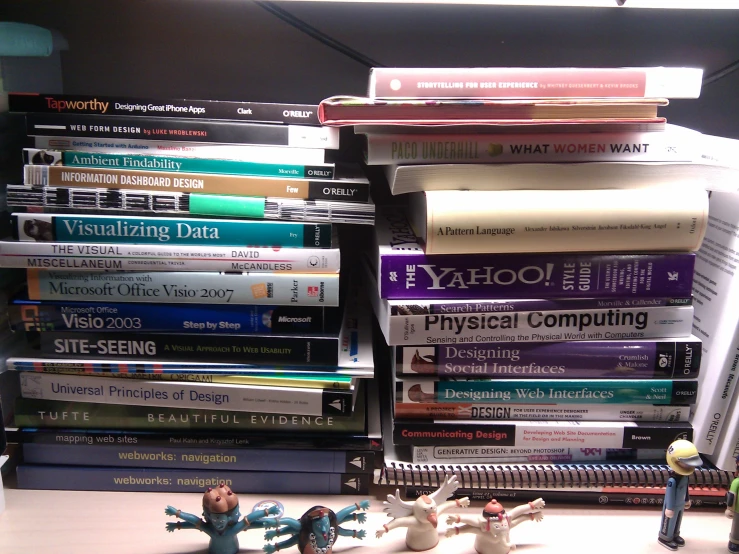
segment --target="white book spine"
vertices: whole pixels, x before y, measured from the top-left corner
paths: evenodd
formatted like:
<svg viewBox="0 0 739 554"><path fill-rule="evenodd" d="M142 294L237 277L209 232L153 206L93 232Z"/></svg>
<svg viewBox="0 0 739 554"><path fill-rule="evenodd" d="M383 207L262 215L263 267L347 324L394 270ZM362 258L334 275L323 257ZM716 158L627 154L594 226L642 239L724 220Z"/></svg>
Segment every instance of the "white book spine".
<svg viewBox="0 0 739 554"><path fill-rule="evenodd" d="M144 154L162 156L172 156L205 159L217 159L272 163L316 164L325 162L325 150L318 148L293 148L287 147L175 142L122 139L89 139L70 137L57 137L39 136L34 138L34 146L38 149L68 150L117 154Z"/></svg>
<svg viewBox="0 0 739 554"><path fill-rule="evenodd" d="M21 393L24 398L109 404L125 404L130 405L243 411L247 412L292 414L324 416L322 401L323 389L311 389L284 387L265 387L241 385L231 385L168 381L146 382L100 377L35 373L20 373Z"/></svg>
<svg viewBox="0 0 739 554"><path fill-rule="evenodd" d="M410 213L412 226L423 234L426 242L425 254L563 252L601 251L691 251L699 248L707 225L708 195L703 188L696 186L676 186L639 189L573 191L557 190L481 191L432 191L414 199Z"/></svg>
<svg viewBox="0 0 739 554"><path fill-rule="evenodd" d="M28 297L33 300L63 300L68 301L97 299L103 301L268 305L339 306L339 274L244 273L240 274L209 272L111 272L47 271L28 269Z"/></svg>
<svg viewBox="0 0 739 554"><path fill-rule="evenodd" d="M688 337L692 333L693 306L653 307L630 309L601 309L558 311L539 311L500 313L408 315L377 315L387 341L390 346L405 345L450 344L480 342L548 342L584 340L636 339L655 338Z"/></svg>
<svg viewBox="0 0 739 554"><path fill-rule="evenodd" d="M444 135L414 134L367 134L367 165L447 163L475 163L479 164L585 162L691 162L701 155L700 134L689 130L671 128L664 132L541 134L532 135L520 134L507 135L501 134Z"/></svg>
<svg viewBox="0 0 739 554"><path fill-rule="evenodd" d="M719 468L728 471L735 471L736 465L736 460L739 455L739 397L735 391L734 397L729 411L726 418L726 422L713 454L707 456L710 461Z"/></svg>
<svg viewBox="0 0 739 554"><path fill-rule="evenodd" d="M96 244L41 242L0 242L0 267L54 269L77 271L105 270L126 271L234 271L260 273L338 273L340 266L339 249L293 248L279 249L217 246L162 245Z"/></svg>
<svg viewBox="0 0 739 554"><path fill-rule="evenodd" d="M412 459L414 464L455 464L466 465L470 464L533 463L545 461L555 462L580 462L614 460L619 462L618 453L627 454L631 450L619 449L595 448L574 448L553 446L544 448L491 446L420 446L412 447ZM665 457L665 451L660 449L634 449L634 457L638 460L654 460Z"/></svg>
<svg viewBox="0 0 739 554"><path fill-rule="evenodd" d="M739 218L739 196L735 193L713 193L710 200L710 212L705 242L696 255L693 292L695 313L694 332L703 342L703 347L698 393L691 420L695 430L694 443L701 453L708 455L715 451L723 426L728 423L727 415L739 375L739 313L737 307L739 300L739 279L736 274L736 266L739 261L736 253L739 248L738 228Z"/></svg>

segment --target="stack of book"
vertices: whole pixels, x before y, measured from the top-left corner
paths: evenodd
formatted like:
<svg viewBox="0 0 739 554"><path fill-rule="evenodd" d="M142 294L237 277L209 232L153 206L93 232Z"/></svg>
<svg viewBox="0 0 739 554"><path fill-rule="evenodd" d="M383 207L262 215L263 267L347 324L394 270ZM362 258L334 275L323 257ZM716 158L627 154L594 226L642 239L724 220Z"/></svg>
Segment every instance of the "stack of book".
<svg viewBox="0 0 739 554"><path fill-rule="evenodd" d="M21 393L14 412L25 463L18 470L18 484L23 488L150 491L195 491L224 482L239 492L336 494L366 492L381 439L372 398L374 382L368 311L350 274L341 273L337 223L371 224L375 219L367 182L360 169L325 161L339 145L339 130L318 126L317 106L229 102L9 94L10 111L23 112L33 147L24 149L24 185L9 185L8 204L20 210L12 215L15 240L0 242L0 267L27 268L27 292L10 300L9 312L13 328L27 336L27 352L8 360L8 367L19 373Z"/></svg>
<svg viewBox="0 0 739 554"><path fill-rule="evenodd" d="M478 497L522 495L500 489L525 487L531 495L563 500L659 504L666 479L665 448L677 438L693 439L689 416L698 391L702 341L691 334L693 315L691 296L695 255L707 227L708 195L704 185L715 175L695 159L698 132L666 126L655 110L669 97L697 97L701 87L701 71L681 68L621 69L372 69L368 98L334 98L323 101L319 114L326 125L355 125L355 131L366 135L368 164L385 164L392 194L406 194L404 207L379 207L375 249L369 254L369 272L376 282L375 313L387 343L391 346L392 388L388 408L385 462L378 482L406 486L407 496L426 494L451 471L463 482L458 494ZM693 483L718 485L696 488L691 495L700 504L721 503L730 474L706 468ZM625 477L610 463L628 464ZM558 485L558 494L536 490Z"/></svg>

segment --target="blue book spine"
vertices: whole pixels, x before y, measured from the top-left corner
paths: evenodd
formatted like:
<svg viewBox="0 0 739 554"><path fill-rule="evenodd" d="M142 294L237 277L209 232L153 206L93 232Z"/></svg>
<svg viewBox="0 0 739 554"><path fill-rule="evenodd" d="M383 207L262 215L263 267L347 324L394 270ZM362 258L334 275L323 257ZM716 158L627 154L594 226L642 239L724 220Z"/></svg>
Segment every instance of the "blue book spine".
<svg viewBox="0 0 739 554"><path fill-rule="evenodd" d="M368 473L374 468L374 453L365 451L307 450L282 450L231 448L153 447L149 446L62 444L38 444L28 443L23 445L23 458L26 463L39 464L57 464L77 466L146 467L153 468L252 471L269 471L319 473Z"/></svg>
<svg viewBox="0 0 739 554"><path fill-rule="evenodd" d="M74 331L143 332L268 334L276 333L295 334L329 333L338 330L340 315L338 308L290 306L230 305L226 304L210 305L123 303L40 301L15 299L8 306L10 324L14 330L33 331Z"/></svg>
<svg viewBox="0 0 739 554"><path fill-rule="evenodd" d="M83 467L52 465L36 465L24 464L17 467L17 484L20 489L97 491L156 492L201 492L208 487L216 487L222 483L243 494L311 494L320 495L347 494L367 494L372 476L368 474L317 473L295 472L255 471L174 470L145 468L96 467Z"/></svg>
<svg viewBox="0 0 739 554"><path fill-rule="evenodd" d="M83 215L59 215L32 213L13 213L15 239L26 241L149 244L167 244L205 246L230 246L312 248L330 248L332 244L331 224L323 224L217 219L173 218Z"/></svg>

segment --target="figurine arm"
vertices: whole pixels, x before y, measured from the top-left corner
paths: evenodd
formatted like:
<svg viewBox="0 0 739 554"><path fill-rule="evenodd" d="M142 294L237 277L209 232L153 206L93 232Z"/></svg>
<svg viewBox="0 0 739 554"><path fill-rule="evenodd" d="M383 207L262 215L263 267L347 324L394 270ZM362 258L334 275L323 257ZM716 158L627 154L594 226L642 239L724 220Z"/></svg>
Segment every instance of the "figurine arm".
<svg viewBox="0 0 739 554"><path fill-rule="evenodd" d="M203 524L203 520L198 516L188 513L182 511L171 506L167 506L165 509L165 514L177 517L196 526Z"/></svg>
<svg viewBox="0 0 739 554"><path fill-rule="evenodd" d="M459 524L463 524L475 527L479 525L479 516L467 515L449 515L446 520L447 525Z"/></svg>
<svg viewBox="0 0 739 554"><path fill-rule="evenodd" d="M275 517L271 518L265 518L261 520L262 526L265 528L275 528L284 525L291 530L296 532L300 531L301 526L299 521L291 518L282 518Z"/></svg>
<svg viewBox="0 0 739 554"><path fill-rule="evenodd" d="M376 537L379 538L385 533L393 529L400 527L407 527L414 524L418 524L418 520L412 516L406 516L408 517L396 518L387 523L383 525L381 529L376 532Z"/></svg>
<svg viewBox="0 0 739 554"><path fill-rule="evenodd" d="M471 525L466 524L460 526L448 528L445 533L445 537L450 537L461 534L470 533L479 534L480 529L476 527Z"/></svg>
<svg viewBox="0 0 739 554"><path fill-rule="evenodd" d="M511 520L515 520L519 518L524 515L531 514L537 512L541 510L545 507L545 500L539 498L526 504L523 504L515 507L509 512L509 516Z"/></svg>
<svg viewBox="0 0 739 554"><path fill-rule="evenodd" d="M257 510L244 517L231 527L234 534L239 532L248 530L250 528L263 528L263 522L262 518L269 514L269 508L265 510Z"/></svg>
<svg viewBox="0 0 739 554"><path fill-rule="evenodd" d="M285 526L277 529L271 530L265 532L265 540L269 541L284 534L292 533L293 531L287 526Z"/></svg>
<svg viewBox="0 0 739 554"><path fill-rule="evenodd" d="M195 524L189 522L183 521L179 521L175 522L166 522L166 530L169 532L174 532L175 530L194 529L198 529L205 532L204 530Z"/></svg>
<svg viewBox="0 0 739 554"><path fill-rule="evenodd" d="M366 531L362 529L363 530L358 530L344 529L340 527L337 527L337 532L339 536L343 536L348 537L357 538L361 540L366 536Z"/></svg>
<svg viewBox="0 0 739 554"><path fill-rule="evenodd" d="M339 511L336 515L338 524L344 523L350 516L354 515L354 512L358 510L366 510L369 508L370 504L369 500L364 500L360 502L347 507ZM355 520L362 522L359 517L354 517Z"/></svg>
<svg viewBox="0 0 739 554"><path fill-rule="evenodd" d="M455 500L444 502L437 506L437 515L449 509L454 507L461 508L466 508L470 506L470 501L468 497L463 497L463 498Z"/></svg>
<svg viewBox="0 0 739 554"><path fill-rule="evenodd" d="M670 518L674 516L675 499L675 495L676 481L674 477L670 477L667 482L666 487L664 499L664 513L665 517Z"/></svg>
<svg viewBox="0 0 739 554"><path fill-rule="evenodd" d="M268 554L271 554L278 551L288 548L297 544L299 539L300 538L296 536L282 542L274 544L268 544L263 547L263 551Z"/></svg>

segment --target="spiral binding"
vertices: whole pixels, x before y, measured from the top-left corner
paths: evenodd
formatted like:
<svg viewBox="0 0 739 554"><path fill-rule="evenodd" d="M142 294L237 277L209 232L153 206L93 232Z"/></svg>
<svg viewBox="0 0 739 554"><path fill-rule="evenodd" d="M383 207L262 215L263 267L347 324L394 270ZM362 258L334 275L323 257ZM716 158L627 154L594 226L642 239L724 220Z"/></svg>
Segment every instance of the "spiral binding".
<svg viewBox="0 0 739 554"><path fill-rule="evenodd" d="M666 465L633 463L625 464L511 464L449 465L415 464L387 461L377 480L378 484L415 486L420 487L440 487L447 475L456 475L460 482L461 487L470 489L573 488L619 487L664 487L670 475L670 468ZM727 488L734 478L730 471L706 468L697 468L690 478L690 485L704 487Z"/></svg>

